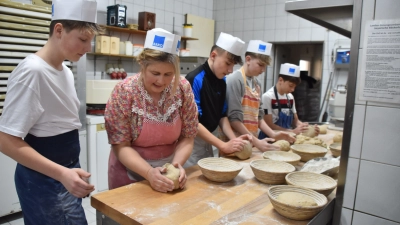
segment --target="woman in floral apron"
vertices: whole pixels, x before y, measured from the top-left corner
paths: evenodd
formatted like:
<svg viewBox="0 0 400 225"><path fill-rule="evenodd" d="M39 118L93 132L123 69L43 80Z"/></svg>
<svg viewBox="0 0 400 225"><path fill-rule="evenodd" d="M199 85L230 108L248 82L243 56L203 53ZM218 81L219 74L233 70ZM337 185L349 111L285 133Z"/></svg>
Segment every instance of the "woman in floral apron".
<svg viewBox="0 0 400 225"><path fill-rule="evenodd" d="M107 104L105 115L105 121L109 142L112 146L108 166L109 188L112 189L146 179L154 190L162 192L172 191L174 186L172 181L166 178L160 174L166 170L161 167L166 163L171 163L180 170L180 188L184 188L186 177L185 171L182 167L190 155L193 148L194 138L197 133L197 108L189 82L185 79L180 77L179 59L176 54L179 47L180 37L158 28L147 32L144 51L139 55L137 60L141 66L141 72L117 84Z"/></svg>

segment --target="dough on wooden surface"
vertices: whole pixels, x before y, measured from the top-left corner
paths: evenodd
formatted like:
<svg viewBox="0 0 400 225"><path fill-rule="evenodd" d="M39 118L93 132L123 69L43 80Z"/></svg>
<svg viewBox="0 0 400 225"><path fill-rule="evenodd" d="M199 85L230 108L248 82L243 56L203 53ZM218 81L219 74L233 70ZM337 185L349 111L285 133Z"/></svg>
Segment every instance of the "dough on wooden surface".
<svg viewBox="0 0 400 225"><path fill-rule="evenodd" d="M273 143L273 145L275 145L281 148L279 149L282 151L289 151L290 149L290 143L288 141L284 140L279 140Z"/></svg>
<svg viewBox="0 0 400 225"><path fill-rule="evenodd" d="M317 137L312 138L310 137L305 136L300 134L296 136L296 140L294 144L311 144L321 146L326 148L326 143Z"/></svg>
<svg viewBox="0 0 400 225"><path fill-rule="evenodd" d="M301 134L308 137L312 137L310 138L317 136L316 134L314 125L309 125L308 128L309 129L305 132Z"/></svg>
<svg viewBox="0 0 400 225"><path fill-rule="evenodd" d="M328 125L321 125L320 127L319 125L320 133L318 134L327 134L327 129Z"/></svg>
<svg viewBox="0 0 400 225"><path fill-rule="evenodd" d="M304 194L295 192L283 192L285 193L281 193L277 198L278 201L283 202L287 204L292 205L298 207L316 206L318 205L316 201L312 198Z"/></svg>
<svg viewBox="0 0 400 225"><path fill-rule="evenodd" d="M167 169L165 173L163 173L163 175L174 182L174 189L178 189L179 187L179 182L180 170L171 164L170 163L166 163L163 167L165 167Z"/></svg>
<svg viewBox="0 0 400 225"><path fill-rule="evenodd" d="M238 157L240 159L246 159L250 158L250 157L252 154L252 145L249 141L245 140L245 144L243 149L242 151L236 152L234 153L236 157Z"/></svg>
<svg viewBox="0 0 400 225"><path fill-rule="evenodd" d="M333 142L336 143L341 143L342 141L342 134L335 134L335 136L333 138Z"/></svg>

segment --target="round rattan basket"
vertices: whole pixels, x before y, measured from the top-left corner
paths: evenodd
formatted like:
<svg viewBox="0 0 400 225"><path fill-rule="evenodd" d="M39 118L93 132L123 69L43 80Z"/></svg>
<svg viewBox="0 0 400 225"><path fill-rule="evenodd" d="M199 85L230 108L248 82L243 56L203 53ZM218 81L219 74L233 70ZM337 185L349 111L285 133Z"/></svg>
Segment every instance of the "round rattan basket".
<svg viewBox="0 0 400 225"><path fill-rule="evenodd" d="M232 160L221 158L210 157L208 158L204 158L198 161L198 165L200 168L202 172L205 177L212 181L219 182L226 182L231 180L235 178L241 170L242 170L243 166L236 162Z"/></svg>
<svg viewBox="0 0 400 225"><path fill-rule="evenodd" d="M284 162L289 163L295 166L299 163L301 158L300 156L296 154L291 152L277 151L267 151L263 153L263 158L267 159L271 159L271 160Z"/></svg>
<svg viewBox="0 0 400 225"><path fill-rule="evenodd" d="M305 188L287 185L280 185L274 186L269 188L267 193L271 203L276 211L283 216L295 220L303 220L310 219L320 212L327 203L327 198L323 195L315 191ZM303 194L308 196L315 200L318 206L306 206L300 207L291 205L282 201L277 200L277 197L284 192L295 192Z"/></svg>
<svg viewBox="0 0 400 225"><path fill-rule="evenodd" d="M343 144L339 143L334 143L330 145L329 148L331 152L334 157L339 157L341 154L341 145Z"/></svg>
<svg viewBox="0 0 400 225"><path fill-rule="evenodd" d="M285 176L289 173L295 171L295 167L294 166L290 164L285 162L275 161L268 159L257 159L259 160L254 160L250 162L250 166L257 180L267 184L284 184L285 182Z"/></svg>
<svg viewBox="0 0 400 225"><path fill-rule="evenodd" d="M291 148L292 152L297 154L301 157L301 161L306 162L314 158L318 157L322 157L326 155L327 151L327 149L323 147L315 145L307 144L295 144L297 145L292 145Z"/></svg>
<svg viewBox="0 0 400 225"><path fill-rule="evenodd" d="M327 196L336 188L337 184L337 182L332 178L326 175L309 172L293 172L286 175L285 179L287 183L287 184L302 187L311 189L320 193L326 196Z"/></svg>

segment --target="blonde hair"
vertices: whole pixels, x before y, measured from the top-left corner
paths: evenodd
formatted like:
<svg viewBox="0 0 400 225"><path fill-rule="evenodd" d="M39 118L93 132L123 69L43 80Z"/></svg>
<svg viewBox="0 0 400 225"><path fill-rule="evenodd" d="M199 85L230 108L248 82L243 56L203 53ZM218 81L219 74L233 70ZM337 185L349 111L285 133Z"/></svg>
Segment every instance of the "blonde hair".
<svg viewBox="0 0 400 225"><path fill-rule="evenodd" d="M245 56L250 56L251 58L258 59L259 61L267 66L269 66L270 65L272 60L271 61L271 57L267 55L261 54L251 52L247 52L246 51Z"/></svg>
<svg viewBox="0 0 400 225"><path fill-rule="evenodd" d="M172 64L174 67L175 71L174 83L171 91L171 95L174 95L179 84L180 80L180 71L179 58L177 55L156 50L145 48L141 53L140 55L136 57L136 58L138 62L141 66L141 75L140 80L144 79L143 78L144 71L151 63L156 62L163 62Z"/></svg>

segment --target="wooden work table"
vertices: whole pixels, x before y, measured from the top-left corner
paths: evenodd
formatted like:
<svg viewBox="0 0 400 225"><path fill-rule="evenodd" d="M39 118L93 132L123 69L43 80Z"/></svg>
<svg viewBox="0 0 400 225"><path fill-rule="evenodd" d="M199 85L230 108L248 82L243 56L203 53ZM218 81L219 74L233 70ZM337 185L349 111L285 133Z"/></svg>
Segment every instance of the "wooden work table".
<svg viewBox="0 0 400 225"><path fill-rule="evenodd" d="M97 194L91 197L91 204L97 211L98 224L158 224L162 225L169 224L226 224L230 222L237 224L301 225L308 224L310 220L301 221L297 221L285 218L276 212L271 204L267 195L267 190L271 186L257 181L248 163L252 160L262 158L261 152L253 148L253 154L251 158L247 160L241 161L232 157L227 157L237 161L243 165L243 169L232 181L224 183L212 182L203 176L198 166L194 166L186 169L188 179L185 189L167 193L161 193L153 190L147 181L139 182L108 191ZM329 144L336 132L328 131L327 135L320 135L320 138ZM328 202L335 198L335 194L333 192L328 198ZM104 219L108 217L115 221Z"/></svg>

